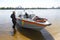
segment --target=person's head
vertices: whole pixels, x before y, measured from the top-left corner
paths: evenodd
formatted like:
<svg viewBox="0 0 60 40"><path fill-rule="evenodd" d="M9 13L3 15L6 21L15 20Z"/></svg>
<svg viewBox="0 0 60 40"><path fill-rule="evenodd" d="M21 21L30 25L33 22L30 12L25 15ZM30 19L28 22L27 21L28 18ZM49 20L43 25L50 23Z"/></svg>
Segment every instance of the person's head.
<svg viewBox="0 0 60 40"><path fill-rule="evenodd" d="M13 11L13 14L15 14L15 11Z"/></svg>
<svg viewBox="0 0 60 40"><path fill-rule="evenodd" d="M27 12L24 13L27 14Z"/></svg>
<svg viewBox="0 0 60 40"><path fill-rule="evenodd" d="M38 18L38 16L35 17Z"/></svg>

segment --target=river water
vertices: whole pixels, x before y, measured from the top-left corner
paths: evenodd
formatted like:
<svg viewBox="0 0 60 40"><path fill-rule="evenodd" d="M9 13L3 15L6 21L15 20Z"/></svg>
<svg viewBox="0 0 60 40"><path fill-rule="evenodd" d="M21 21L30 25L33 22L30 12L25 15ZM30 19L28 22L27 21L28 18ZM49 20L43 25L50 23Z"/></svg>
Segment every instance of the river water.
<svg viewBox="0 0 60 40"><path fill-rule="evenodd" d="M1 26L2 28L3 30L4 26L2 26L1 25L11 23L11 19L10 16L12 13L14 11L16 12L16 17L20 14L24 14L26 12L29 14L34 14L40 17L47 18L50 23L51 21L52 25L45 28L47 31L48 29L48 31L54 38L54 39L58 40L56 39L60 39L59 37L60 37L59 33L60 35L60 9L37 9L35 10L27 10L23 11L25 10L0 10L0 29L1 31Z"/></svg>
<svg viewBox="0 0 60 40"><path fill-rule="evenodd" d="M34 14L40 17L46 18L51 22L55 21L56 19L56 22L59 22L60 18L60 9L38 9L40 10L37 9L35 10L25 10L25 12L27 12L29 14ZM16 13L16 17L17 16L20 14L24 14L24 10L4 10L0 10L0 24L6 23L11 20L10 16L12 12L13 11L17 12Z"/></svg>

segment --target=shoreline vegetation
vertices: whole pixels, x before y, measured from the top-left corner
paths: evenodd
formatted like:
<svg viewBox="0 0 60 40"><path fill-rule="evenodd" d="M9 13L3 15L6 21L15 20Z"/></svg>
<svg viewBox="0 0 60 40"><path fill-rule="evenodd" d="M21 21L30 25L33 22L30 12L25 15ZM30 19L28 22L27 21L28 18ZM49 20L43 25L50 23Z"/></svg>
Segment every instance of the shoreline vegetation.
<svg viewBox="0 0 60 40"><path fill-rule="evenodd" d="M0 10L4 10L8 9L6 10L14 9L21 10L19 9L23 10L32 9L60 9L60 7L58 8L12 8L6 7L8 8L2 7L1 6Z"/></svg>

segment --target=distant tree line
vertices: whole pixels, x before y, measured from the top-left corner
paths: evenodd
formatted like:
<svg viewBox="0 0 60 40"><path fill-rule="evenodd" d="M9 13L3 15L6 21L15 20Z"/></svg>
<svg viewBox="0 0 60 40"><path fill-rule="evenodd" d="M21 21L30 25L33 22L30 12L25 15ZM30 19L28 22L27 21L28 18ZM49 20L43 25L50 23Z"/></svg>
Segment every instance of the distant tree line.
<svg viewBox="0 0 60 40"><path fill-rule="evenodd" d="M10 7L4 8L6 7L1 7L0 9L60 9L60 7L54 8L55 7L49 8L38 8L40 7L34 8L16 8Z"/></svg>

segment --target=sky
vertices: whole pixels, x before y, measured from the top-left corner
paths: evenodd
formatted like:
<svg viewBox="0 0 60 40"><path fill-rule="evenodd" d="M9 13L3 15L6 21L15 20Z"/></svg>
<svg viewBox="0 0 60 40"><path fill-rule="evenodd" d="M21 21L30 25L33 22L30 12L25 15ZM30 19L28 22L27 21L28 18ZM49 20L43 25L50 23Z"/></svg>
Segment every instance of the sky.
<svg viewBox="0 0 60 40"><path fill-rule="evenodd" d="M0 0L0 7L22 7L26 8L29 7L27 8L36 7L45 7L49 8L50 7L54 7L52 6L56 7L60 6L60 0Z"/></svg>

